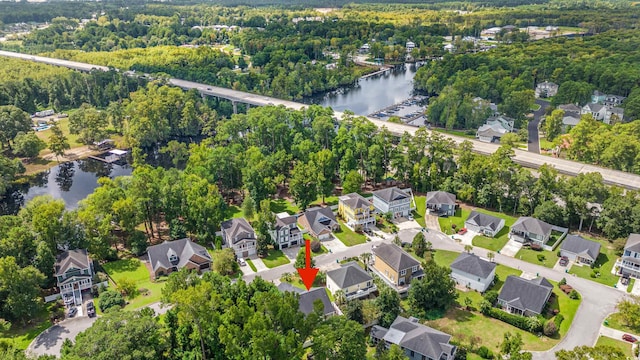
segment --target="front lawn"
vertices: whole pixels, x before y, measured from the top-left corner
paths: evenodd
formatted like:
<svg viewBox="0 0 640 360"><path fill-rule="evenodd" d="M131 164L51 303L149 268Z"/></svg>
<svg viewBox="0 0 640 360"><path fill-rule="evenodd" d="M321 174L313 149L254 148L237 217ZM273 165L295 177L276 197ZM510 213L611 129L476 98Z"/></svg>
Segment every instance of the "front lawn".
<svg viewBox="0 0 640 360"><path fill-rule="evenodd" d="M632 344L625 341L615 339L603 336L600 336L597 341L595 346L603 345L604 346L610 346L617 349L621 350L629 359L633 358L632 349Z"/></svg>
<svg viewBox="0 0 640 360"><path fill-rule="evenodd" d="M268 256L262 259L263 262L267 268L271 268L287 264L290 262L289 260L284 253L280 250L274 250L269 250L268 255Z"/></svg>
<svg viewBox="0 0 640 360"><path fill-rule="evenodd" d="M420 224L422 228L426 227L425 221L426 205L426 196L414 196L415 201L416 205L416 208L413 212L414 220Z"/></svg>
<svg viewBox="0 0 640 360"><path fill-rule="evenodd" d="M257 269L253 263L250 259L246 259L246 261L247 265L251 268L254 273L257 272Z"/></svg>
<svg viewBox="0 0 640 360"><path fill-rule="evenodd" d="M475 237L472 241L472 245L480 247L496 252L500 251L509 240L508 236L510 228L517 219L516 217L511 216L501 213L477 208L476 211L497 217L505 220L505 224L503 228L498 232L494 238L491 238L483 235L479 235Z"/></svg>
<svg viewBox="0 0 640 360"><path fill-rule="evenodd" d="M343 222L339 221L341 231L333 233L335 237L339 239L341 242L347 246L353 246L359 244L366 243L366 235L357 233L348 228Z"/></svg>
<svg viewBox="0 0 640 360"><path fill-rule="evenodd" d="M140 293L131 298L126 299L127 302L126 309L137 309L159 301L161 297L161 291L166 278L152 282L150 276L150 274L143 262L134 258L132 259L127 259L110 262L103 264L102 266L106 273L114 280L116 284L123 279L127 279L133 281Z"/></svg>
<svg viewBox="0 0 640 360"><path fill-rule="evenodd" d="M605 321L605 326L615 329L633 334L640 334L640 329L636 329L628 326L619 313L612 313Z"/></svg>
<svg viewBox="0 0 640 360"><path fill-rule="evenodd" d="M634 286L635 280L635 278L631 278L627 287L627 293L631 293Z"/></svg>
<svg viewBox="0 0 640 360"><path fill-rule="evenodd" d="M563 315L564 319L561 323L559 328L559 332L560 336L564 336L567 333L574 318L581 301L581 299L571 299L569 296L559 289L557 282L551 281L549 282L554 285L553 292L555 296L552 301L548 306L550 310L556 309Z"/></svg>
<svg viewBox="0 0 640 360"><path fill-rule="evenodd" d="M599 240L581 235L587 239L599 242L601 245L600 253L593 267L600 270L599 277L592 278L591 275L593 271L591 267L586 265L580 266L573 265L568 273L575 274L580 277L604 284L604 285L613 286L618 283L618 277L611 273L617 257L613 248L612 244L605 240Z"/></svg>
<svg viewBox="0 0 640 360"><path fill-rule="evenodd" d="M460 229L464 227L464 223L468 216L470 212L470 210L466 208L458 208L454 216L443 217L439 217L438 220L442 232L446 234L454 234ZM452 224L456 224L456 229L454 232L452 229Z"/></svg>
<svg viewBox="0 0 640 360"><path fill-rule="evenodd" d="M433 258L436 263L436 264L449 268L451 264L460 254L460 253L452 251L442 250L436 250L435 252L434 250Z"/></svg>
<svg viewBox="0 0 640 360"><path fill-rule="evenodd" d="M496 267L496 275L497 279L494 283L494 285L489 289L499 291L504 283L504 282L509 275L520 276L523 272L520 270L505 266L505 265L498 264Z"/></svg>
<svg viewBox="0 0 640 360"><path fill-rule="evenodd" d="M553 268L558 259L558 258L555 252L549 251L544 250L538 251L523 247L518 252L515 257L516 259L520 259L537 265L541 265L549 268ZM539 254L543 256L542 260L537 259Z"/></svg>

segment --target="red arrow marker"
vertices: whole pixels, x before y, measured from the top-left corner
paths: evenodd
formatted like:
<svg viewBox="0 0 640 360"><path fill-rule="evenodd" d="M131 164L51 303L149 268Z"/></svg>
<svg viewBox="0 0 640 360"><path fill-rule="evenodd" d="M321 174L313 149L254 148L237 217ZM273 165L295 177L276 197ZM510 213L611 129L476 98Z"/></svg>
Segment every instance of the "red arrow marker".
<svg viewBox="0 0 640 360"><path fill-rule="evenodd" d="M305 238L306 265L306 268L298 268L297 270L308 291L311 287L319 270L318 268L312 268L310 264L311 259L310 246L310 240Z"/></svg>

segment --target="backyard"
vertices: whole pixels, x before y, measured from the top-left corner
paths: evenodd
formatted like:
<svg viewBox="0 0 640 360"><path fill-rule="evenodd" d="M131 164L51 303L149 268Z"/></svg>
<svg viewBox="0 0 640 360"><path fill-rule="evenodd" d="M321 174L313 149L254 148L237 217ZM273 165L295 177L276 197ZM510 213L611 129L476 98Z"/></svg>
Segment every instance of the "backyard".
<svg viewBox="0 0 640 360"><path fill-rule="evenodd" d="M559 333L561 337L567 333L574 318L581 301L581 299L572 299L559 288L557 282L551 281L549 282L554 285L553 292L555 295L548 307L551 311L557 309L564 318L559 327Z"/></svg>
<svg viewBox="0 0 640 360"><path fill-rule="evenodd" d="M632 349L632 345L629 343L624 341L611 338L603 336L600 336L596 342L595 346L603 345L604 346L610 346L617 349L621 350L628 358L633 358Z"/></svg>
<svg viewBox="0 0 640 360"><path fill-rule="evenodd" d="M413 212L414 220L420 224L422 228L426 227L425 221L426 203L426 196L414 196L415 201L416 205L416 209Z"/></svg>
<svg viewBox="0 0 640 360"><path fill-rule="evenodd" d="M127 279L135 283L138 294L131 298L126 299L127 302L126 309L136 309L160 301L162 288L165 280L163 279L153 282L151 281L150 274L144 263L137 259L127 259L110 262L102 265L105 271L116 283L123 279Z"/></svg>
<svg viewBox="0 0 640 360"><path fill-rule="evenodd" d="M549 268L553 268L555 264L558 260L558 258L555 252L544 250L537 251L529 248L523 247L518 252L515 257L516 259L520 259L537 265L541 265Z"/></svg>
<svg viewBox="0 0 640 360"><path fill-rule="evenodd" d="M270 210L275 213L287 212L292 215L300 212L300 210L295 204L291 202L286 199L274 199L276 200L271 200L270 205Z"/></svg>
<svg viewBox="0 0 640 360"><path fill-rule="evenodd" d="M590 277L593 272L591 267L586 265L580 266L573 265L569 271L569 273L574 274L580 277L594 281L605 285L612 286L618 283L618 277L611 273L616 261L617 257L612 245L608 241L591 238L581 235L586 238L586 239L599 242L601 245L600 252L594 264L594 269L599 269L600 273L597 277Z"/></svg>
<svg viewBox="0 0 640 360"><path fill-rule="evenodd" d="M333 233L335 237L339 239L344 245L349 246L353 246L359 244L366 243L366 236L363 234L357 233L350 229L341 221L339 221L340 231Z"/></svg>

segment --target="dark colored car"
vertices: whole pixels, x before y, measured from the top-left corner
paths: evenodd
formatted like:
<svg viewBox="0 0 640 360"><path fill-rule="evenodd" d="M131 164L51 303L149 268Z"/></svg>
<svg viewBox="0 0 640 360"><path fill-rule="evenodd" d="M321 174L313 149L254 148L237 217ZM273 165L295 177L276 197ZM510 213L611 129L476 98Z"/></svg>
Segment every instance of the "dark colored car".
<svg viewBox="0 0 640 360"><path fill-rule="evenodd" d="M87 310L87 314L89 317L93 317L97 315L96 314L94 303L91 301L89 301L86 306Z"/></svg>
<svg viewBox="0 0 640 360"><path fill-rule="evenodd" d="M565 266L567 265L569 260L566 256L562 256L560 259L559 265L560 264L561 266Z"/></svg>
<svg viewBox="0 0 640 360"><path fill-rule="evenodd" d="M638 341L635 337L629 334L624 334L622 337L622 339L629 342L634 343Z"/></svg>
<svg viewBox="0 0 640 360"><path fill-rule="evenodd" d="M69 309L68 313L68 317L74 317L77 313L77 308L75 307L73 307Z"/></svg>

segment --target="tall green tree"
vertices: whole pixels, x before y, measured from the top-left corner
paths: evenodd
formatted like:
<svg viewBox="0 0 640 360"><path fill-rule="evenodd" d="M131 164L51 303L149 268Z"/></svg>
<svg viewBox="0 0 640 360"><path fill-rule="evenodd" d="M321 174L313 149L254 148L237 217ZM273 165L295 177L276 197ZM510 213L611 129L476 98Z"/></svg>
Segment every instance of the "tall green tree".
<svg viewBox="0 0 640 360"><path fill-rule="evenodd" d="M45 279L44 275L33 266L21 267L17 265L15 257L9 257L0 258L0 317L8 320L12 322L18 322L25 324L33 319L33 314L38 314L43 305L40 291L40 287L43 283Z"/></svg>
<svg viewBox="0 0 640 360"><path fill-rule="evenodd" d="M0 141L2 144L2 148L7 147L11 148L11 143L20 132L26 133L31 130L32 122L29 115L16 106L10 105L5 106L0 106L0 130Z"/></svg>
<svg viewBox="0 0 640 360"><path fill-rule="evenodd" d="M59 156L64 156L66 150L70 150L70 145L67 138L62 131L57 125L53 124L51 128L51 134L49 137L49 141L48 145L49 149L53 152L59 162Z"/></svg>
<svg viewBox="0 0 640 360"><path fill-rule="evenodd" d="M364 359L366 356L366 347L364 330L360 324L354 321L348 320L344 317L336 316L328 319L319 325L312 334L313 343L311 347L315 358L320 359L337 359L341 360L358 359Z"/></svg>
<svg viewBox="0 0 640 360"><path fill-rule="evenodd" d="M291 178L289 184L290 192L297 205L303 210L307 208L309 204L316 200L318 194L317 173L317 167L310 163L306 163L298 162L294 167L291 174Z"/></svg>
<svg viewBox="0 0 640 360"><path fill-rule="evenodd" d="M14 139L14 144L13 149L15 154L19 156L25 156L23 157L33 158L37 156L41 150L43 150L47 145L44 141L37 137L34 132L23 133L18 133Z"/></svg>
<svg viewBox="0 0 640 360"><path fill-rule="evenodd" d="M424 264L425 277L412 280L408 295L409 303L413 312L423 314L432 310L443 311L449 306L455 302L457 295L455 288L455 282L450 276L450 269L438 265L433 261L429 261Z"/></svg>

